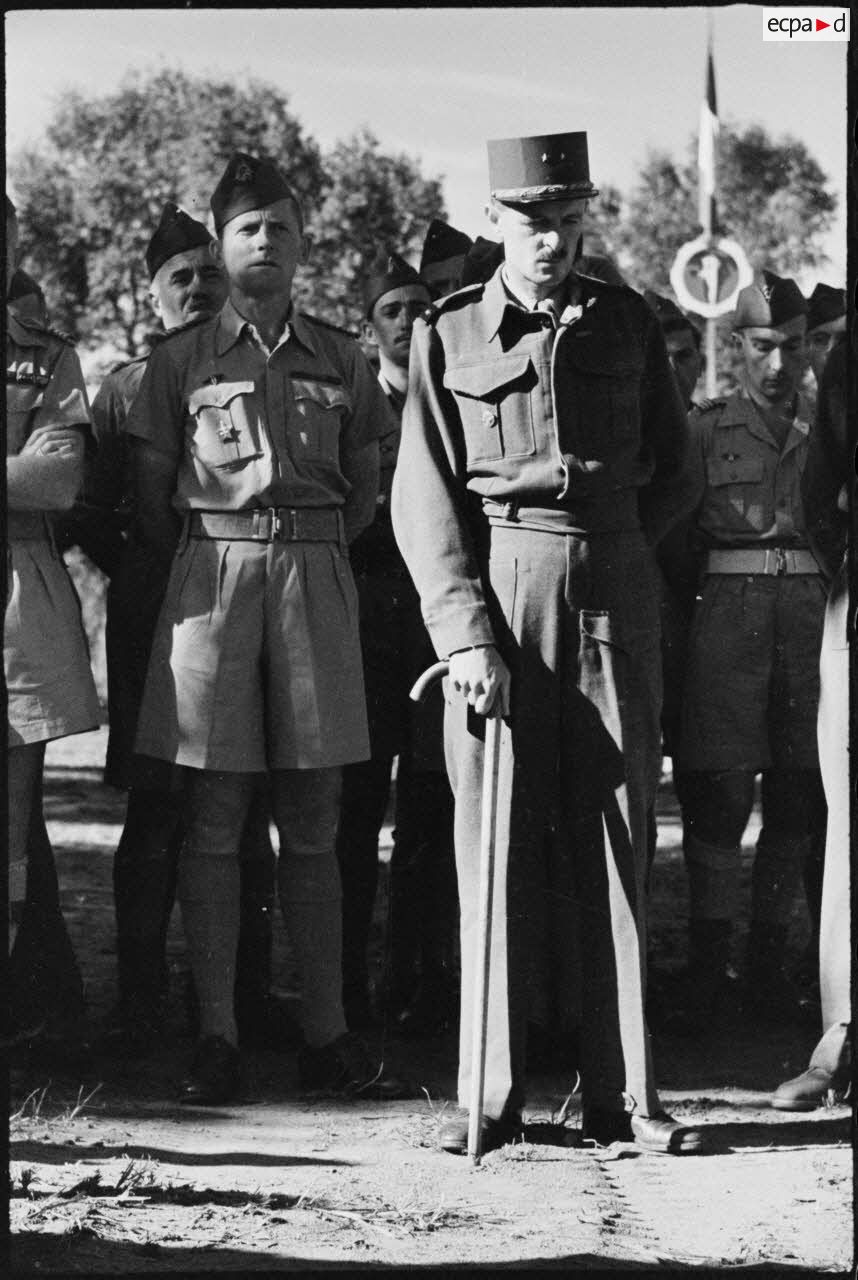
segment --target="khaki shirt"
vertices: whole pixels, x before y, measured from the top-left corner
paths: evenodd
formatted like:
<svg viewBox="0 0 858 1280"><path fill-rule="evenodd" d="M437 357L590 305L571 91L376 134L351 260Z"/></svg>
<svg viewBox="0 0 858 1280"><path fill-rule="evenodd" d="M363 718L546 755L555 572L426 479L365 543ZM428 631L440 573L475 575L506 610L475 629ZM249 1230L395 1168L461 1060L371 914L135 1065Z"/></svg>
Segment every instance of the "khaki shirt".
<svg viewBox="0 0 858 1280"><path fill-rule="evenodd" d="M6 457L18 455L32 432L41 426L79 427L90 444L92 440L90 412L83 375L76 352L68 339L33 321L24 319L7 308L7 334Z"/></svg>
<svg viewBox="0 0 858 1280"><path fill-rule="evenodd" d="M151 354L125 429L176 461L177 473L174 507L183 513L189 509L233 510L257 507L342 507L347 537L352 538L374 518L378 479L378 439L391 429L389 408L371 368L354 340L320 321L293 314L277 346L269 352L253 326L227 301L218 316L166 336Z"/></svg>
<svg viewBox="0 0 858 1280"><path fill-rule="evenodd" d="M743 547L761 544L807 547L806 527L801 494L801 478L807 458L809 435L809 411L806 401L799 395L796 414L782 448L773 437L752 400L743 391L701 410L692 410L688 423L704 469L706 488L694 523L705 546Z"/></svg>

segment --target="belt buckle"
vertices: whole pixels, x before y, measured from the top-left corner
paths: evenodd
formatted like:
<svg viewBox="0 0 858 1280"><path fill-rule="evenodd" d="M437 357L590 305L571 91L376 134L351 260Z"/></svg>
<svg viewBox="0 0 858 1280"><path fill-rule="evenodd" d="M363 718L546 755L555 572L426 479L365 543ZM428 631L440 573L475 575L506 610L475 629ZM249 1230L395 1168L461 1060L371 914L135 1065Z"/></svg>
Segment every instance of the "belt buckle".
<svg viewBox="0 0 858 1280"><path fill-rule="evenodd" d="M776 576L782 576L788 573L788 562L787 558L788 554L784 548L776 548L776 563L775 572Z"/></svg>

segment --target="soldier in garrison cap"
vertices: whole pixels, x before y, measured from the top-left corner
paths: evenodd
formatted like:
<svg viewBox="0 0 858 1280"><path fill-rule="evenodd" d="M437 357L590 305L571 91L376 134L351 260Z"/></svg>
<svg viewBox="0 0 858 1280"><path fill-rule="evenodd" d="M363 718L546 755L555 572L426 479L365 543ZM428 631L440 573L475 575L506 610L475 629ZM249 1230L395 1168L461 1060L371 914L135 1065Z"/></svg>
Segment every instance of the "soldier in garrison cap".
<svg viewBox="0 0 858 1280"><path fill-rule="evenodd" d="M181 788L181 771L159 762L134 759L133 743L152 639L166 583L164 567L152 558L136 527L126 423L148 359L148 351L108 374L93 403L93 421L99 450L86 475L84 500L63 519L62 537L67 545L79 544L110 578L107 595L107 647L109 734L104 781L129 790L126 818L115 856L113 878L116 915L119 999L98 1046L102 1052L134 1056L147 1054L158 1045L163 1029L167 984L166 937L174 897L177 859L184 835L185 804ZM242 840L241 875L241 929L236 978L236 1015L243 1042L279 1049L293 1048L299 1036L298 1027L286 1008L269 990L274 899L275 857L268 832L268 810L263 793L252 805ZM213 239L208 229L172 202L167 202L145 252L152 308L164 329L149 336L154 346L168 333L214 315L225 302L228 283L213 253Z"/></svg>
<svg viewBox="0 0 858 1280"><path fill-rule="evenodd" d="M399 445L401 416L407 389L411 334L414 322L430 304L429 290L416 270L397 254L383 251L369 265L363 284L365 342L378 350L380 384L392 409L390 432L380 439L380 484L375 518L349 548L358 592L371 759L344 767L338 852L343 882L343 1000L349 1027L358 1028L372 1020L367 948L378 875L378 839L390 789L392 762L397 755L395 836L391 864L389 970L386 976L388 1009L401 1033L437 1031L450 1019L458 983L448 975L455 931L456 895L452 845L452 798L444 767L441 708L436 699L416 708L408 696L411 685L433 656L420 614L419 601L393 535L390 513L390 494Z"/></svg>
<svg viewBox="0 0 858 1280"><path fill-rule="evenodd" d="M200 1014L200 1040L180 1097L186 1102L217 1103L233 1097L240 1081L233 993L238 927L239 843L256 784L268 772L273 816L280 835L278 887L303 985L301 1081L312 1089L369 1086L384 1097L401 1091L401 1084L382 1077L359 1041L347 1034L341 999L341 891L335 844L342 766L369 755L355 590L346 547L371 521L377 505L378 439L390 429L388 404L357 344L335 329L295 312L291 299L294 272L308 251L300 204L279 167L271 160L235 152L211 198L221 260L229 280L229 297L217 316L167 336L151 354L129 417L141 536L169 571L138 721L136 751L186 768L187 835L179 860L178 889Z"/></svg>
<svg viewBox="0 0 858 1280"><path fill-rule="evenodd" d="M849 350L845 333L840 335L823 371L814 429L810 436L807 461L801 481L810 541L830 580L820 661L820 696L818 722L820 764L827 803L827 822L818 955L823 1033L804 1072L780 1085L771 1099L775 1109L805 1111L824 1105L831 1090L841 1097L850 1084L850 1026L851 1018L849 713L849 642L855 628L849 626L849 589L846 547L849 521L848 490L854 483L854 460L847 423L847 378Z"/></svg>
<svg viewBox="0 0 858 1280"><path fill-rule="evenodd" d="M444 739L454 795L462 973L458 1111L443 1121L439 1142L450 1152L466 1151L470 1090L484 720L498 699L503 714L497 824L498 885L494 913L483 1128L485 1147L499 1145L518 1129L525 1092L526 1027L531 1004L531 964L550 936L558 999L565 999L580 952L582 1017L580 1063L585 1137L633 1140L646 1149L675 1153L701 1150L704 1135L679 1125L663 1112L655 1086L644 1014L646 815L660 772L660 668L658 602L652 544L698 498L699 478L686 468L687 426L655 316L631 288L577 273L575 265L589 198L598 194L589 177L586 133L569 133L489 142L490 218L503 238L505 261L488 280L443 299L413 330L409 389L393 492L394 531L421 598L423 615L437 653L451 663Z"/></svg>
<svg viewBox="0 0 858 1280"><path fill-rule="evenodd" d="M19 318L34 320L44 326L48 321L47 305L44 293L36 280L19 267L13 275L7 298L7 303Z"/></svg>
<svg viewBox="0 0 858 1280"><path fill-rule="evenodd" d="M705 493L691 521L702 581L692 621L677 762L683 774L684 847L690 896L688 992L683 1020L687 1032L703 1031L729 1002L728 967L741 878L740 843L753 807L755 774L762 773L763 825L757 845L752 884L751 926L744 966L743 1000L746 1011L756 1017L791 1019L799 1013L798 996L784 969L788 926L805 859L812 857L824 817L815 732L819 656L825 595L824 583L809 543L799 484L808 449L809 409L798 388L805 362L806 302L794 281L765 270L738 295L733 337L742 357L741 388L733 395L690 414L694 446L706 475Z"/></svg>
<svg viewBox="0 0 858 1280"><path fill-rule="evenodd" d="M41 812L41 785L46 742L98 727L98 702L91 672L78 598L51 534L52 514L70 506L81 483L85 450L92 442L89 405L79 362L70 340L8 308L7 313L6 449L7 453L7 595L4 635L4 671L7 694L7 769L10 954L14 952L28 886L28 853L37 837L43 862L37 881L56 895L56 872ZM45 1010L30 998L39 985L31 971L39 956L25 964L20 952L10 967L10 1033L23 1041L43 1032L43 1045L51 1042L69 1064L85 1046L84 1028L66 1023L58 1033L45 1024ZM18 261L18 225L16 211L6 196L6 286L8 291Z"/></svg>
<svg viewBox="0 0 858 1280"><path fill-rule="evenodd" d="M838 338L846 329L846 291L818 282L808 300L807 325L807 341L809 360L818 387L826 361Z"/></svg>
<svg viewBox="0 0 858 1280"><path fill-rule="evenodd" d="M469 237L441 220L433 219L429 226L424 242L420 264L420 275L428 287L433 299L438 299L461 288L466 259L474 244Z"/></svg>

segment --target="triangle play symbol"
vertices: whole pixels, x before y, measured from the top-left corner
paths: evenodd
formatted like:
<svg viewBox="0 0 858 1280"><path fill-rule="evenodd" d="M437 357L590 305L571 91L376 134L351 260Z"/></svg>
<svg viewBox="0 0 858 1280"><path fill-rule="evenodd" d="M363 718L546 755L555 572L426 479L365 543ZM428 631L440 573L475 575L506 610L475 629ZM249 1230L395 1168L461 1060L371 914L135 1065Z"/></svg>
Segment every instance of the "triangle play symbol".
<svg viewBox="0 0 858 1280"><path fill-rule="evenodd" d="M830 23L821 20L817 18L815 21L816 22L815 29L818 32L823 29L830 27Z"/></svg>

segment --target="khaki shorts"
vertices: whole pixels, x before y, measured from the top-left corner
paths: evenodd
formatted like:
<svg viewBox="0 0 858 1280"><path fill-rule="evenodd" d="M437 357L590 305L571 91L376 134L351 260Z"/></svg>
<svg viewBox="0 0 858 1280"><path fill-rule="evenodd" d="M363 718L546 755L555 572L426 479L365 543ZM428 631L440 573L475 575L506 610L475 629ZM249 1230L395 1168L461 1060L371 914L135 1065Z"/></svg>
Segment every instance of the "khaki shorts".
<svg viewBox="0 0 858 1280"><path fill-rule="evenodd" d="M708 575L692 622L682 715L679 759L683 770L708 771L818 768L816 725L819 694L819 666L826 592L820 576L799 574L780 577L756 575Z"/></svg>
<svg viewBox="0 0 858 1280"><path fill-rule="evenodd" d="M48 538L11 540L7 545L7 598L4 635L4 669L8 695L8 745L12 747L59 738L97 728L99 717L99 705L90 665L79 600L62 559Z"/></svg>
<svg viewBox="0 0 858 1280"><path fill-rule="evenodd" d="M337 544L327 542L263 543L192 538L176 553L156 630L144 692L135 751L192 768L242 772L330 767L369 758L369 748L358 624L357 596L347 555Z"/></svg>

